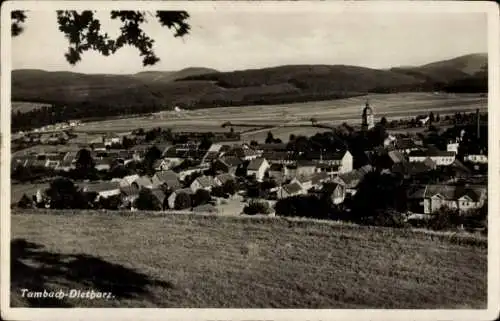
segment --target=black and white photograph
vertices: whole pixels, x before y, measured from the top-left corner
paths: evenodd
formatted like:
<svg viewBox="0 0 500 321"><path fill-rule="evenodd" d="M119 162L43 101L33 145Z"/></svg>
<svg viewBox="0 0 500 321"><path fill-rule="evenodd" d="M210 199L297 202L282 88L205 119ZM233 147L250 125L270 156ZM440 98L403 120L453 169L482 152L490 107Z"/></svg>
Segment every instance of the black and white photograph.
<svg viewBox="0 0 500 321"><path fill-rule="evenodd" d="M446 1L276 1L249 2L213 1L159 2L151 1L6 1L2 6L2 140L1 163L2 199L2 318L21 320L76 316L100 316L95 309L71 311L75 308L116 308L104 311L108 318L147 318L150 310L126 310L131 308L178 309L176 313L156 309L156 316L168 319L237 319L334 319L394 319L390 311L407 310L395 319L436 320L438 311L449 320L491 320L498 317L498 236L488 234L489 226L499 231L494 214L498 214L498 94L498 6L492 2Z"/></svg>

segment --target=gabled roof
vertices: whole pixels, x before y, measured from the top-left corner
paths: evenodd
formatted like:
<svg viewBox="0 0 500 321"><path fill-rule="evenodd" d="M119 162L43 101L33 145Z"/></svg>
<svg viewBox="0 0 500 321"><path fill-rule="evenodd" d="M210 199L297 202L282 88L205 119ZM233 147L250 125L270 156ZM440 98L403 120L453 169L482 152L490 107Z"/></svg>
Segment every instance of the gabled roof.
<svg viewBox="0 0 500 321"><path fill-rule="evenodd" d="M441 195L444 199L451 200L457 200L464 196L466 196L476 202L480 200L481 196L486 194L486 187L478 186L463 186L441 185L427 185L425 192L425 197L428 198L432 197L436 195Z"/></svg>
<svg viewBox="0 0 500 321"><path fill-rule="evenodd" d="M257 149L264 151L286 151L288 146L288 144L286 143L269 143L267 144L261 144L257 146Z"/></svg>
<svg viewBox="0 0 500 321"><path fill-rule="evenodd" d="M224 163L230 167L236 167L242 164L242 162L238 157L234 156L225 156L219 160Z"/></svg>
<svg viewBox="0 0 500 321"><path fill-rule="evenodd" d="M166 170L168 171L160 171L155 173L154 176L157 179L161 182L166 183L170 186L168 187L175 187L169 185L176 185L174 186L180 185L180 183L177 175L174 171L170 170Z"/></svg>
<svg viewBox="0 0 500 321"><path fill-rule="evenodd" d="M133 181L140 187L142 187L151 186L153 184L151 180L148 176L142 176Z"/></svg>
<svg viewBox="0 0 500 321"><path fill-rule="evenodd" d="M97 193L107 191L115 190L119 190L120 186L118 182L107 181L103 181L101 182L93 183L84 185L84 188L86 188L87 192L95 192Z"/></svg>
<svg viewBox="0 0 500 321"><path fill-rule="evenodd" d="M136 187L132 185L130 186L124 186L120 187L120 190L124 195L129 196L137 196L139 193L139 189Z"/></svg>
<svg viewBox="0 0 500 321"><path fill-rule="evenodd" d="M196 181L203 187L211 187L215 185L215 183L214 178L210 176L204 176L206 175L198 177L194 180Z"/></svg>
<svg viewBox="0 0 500 321"><path fill-rule="evenodd" d="M327 180L329 176L328 175L328 174L324 172L320 172L315 174L312 176L312 183L315 185L321 183L323 181Z"/></svg>
<svg viewBox="0 0 500 321"><path fill-rule="evenodd" d="M151 192L158 200L161 203L163 203L165 199L166 196L164 192L160 189L152 189Z"/></svg>
<svg viewBox="0 0 500 321"><path fill-rule="evenodd" d="M252 160L251 160L247 168L247 170L255 171L259 170L264 163L265 162L265 158L257 158Z"/></svg>
<svg viewBox="0 0 500 321"><path fill-rule="evenodd" d="M175 190L173 194L171 195L177 194L177 195L182 193L189 194L189 195L193 194L193 191L189 188L182 188Z"/></svg>
<svg viewBox="0 0 500 321"><path fill-rule="evenodd" d="M283 188L288 194L295 194L301 191L302 191L302 187L300 184L296 183L291 183L289 184L283 185L282 189Z"/></svg>
<svg viewBox="0 0 500 321"><path fill-rule="evenodd" d="M270 165L269 171L279 172L283 171L283 170L285 166L282 164L278 163L274 163Z"/></svg>
<svg viewBox="0 0 500 321"><path fill-rule="evenodd" d="M391 162L398 163L405 162L406 160L403 154L397 151L390 151L387 153L388 157L393 161Z"/></svg>
<svg viewBox="0 0 500 321"><path fill-rule="evenodd" d="M228 181L230 181L235 179L232 175L227 173L224 173L217 176L216 175L216 179L222 183L223 184Z"/></svg>
<svg viewBox="0 0 500 321"><path fill-rule="evenodd" d="M140 177L139 175L135 174L133 175L129 175L122 178L122 182L127 184L129 185L131 184Z"/></svg>

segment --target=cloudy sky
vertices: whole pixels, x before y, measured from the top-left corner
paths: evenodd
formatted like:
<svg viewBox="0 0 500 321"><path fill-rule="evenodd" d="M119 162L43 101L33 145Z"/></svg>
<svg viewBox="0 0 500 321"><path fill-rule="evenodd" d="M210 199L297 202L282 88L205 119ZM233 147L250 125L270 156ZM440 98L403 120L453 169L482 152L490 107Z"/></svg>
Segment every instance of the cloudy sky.
<svg viewBox="0 0 500 321"><path fill-rule="evenodd" d="M213 9L190 12L191 33L182 39L174 38L171 31L162 27L152 18L144 28L156 41L155 50L161 61L155 66L143 68L136 48L123 48L113 56L106 57L90 52L84 54L83 60L73 67L66 62L64 55L67 49L67 41L58 30L55 12L31 11L25 24L25 32L12 41L13 70L30 68L57 71L64 70L88 73L134 73L147 70L177 70L188 67L210 67L221 71L275 66L285 64L343 64L364 66L374 68L386 68L396 66L417 65L477 52L487 52L487 19L484 13L348 13L319 10L302 12L281 10L273 12L263 12ZM104 29L111 34L117 34L120 23L109 20L109 13L99 12Z"/></svg>

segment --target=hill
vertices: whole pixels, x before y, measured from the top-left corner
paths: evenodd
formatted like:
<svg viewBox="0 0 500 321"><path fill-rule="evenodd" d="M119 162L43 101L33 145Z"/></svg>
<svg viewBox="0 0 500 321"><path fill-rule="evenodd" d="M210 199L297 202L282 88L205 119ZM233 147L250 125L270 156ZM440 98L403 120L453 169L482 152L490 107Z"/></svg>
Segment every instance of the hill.
<svg viewBox="0 0 500 321"><path fill-rule="evenodd" d="M487 54L478 53L476 54L471 54L454 58L448 60L440 61L416 67L410 67L392 68L391 71L405 74L436 83L450 84L475 75L483 71L485 67L487 71Z"/></svg>
<svg viewBox="0 0 500 321"><path fill-rule="evenodd" d="M12 307L70 306L89 307L237 308L431 308L447 309L460 308L482 309L487 305L487 255L486 240L474 237L439 235L435 233L342 225L334 223L282 218L228 217L181 214L155 216L148 214L58 212L63 215L24 212L12 215L11 302ZM79 299L48 300L23 298L19 292L23 289L90 289L112 293L115 299Z"/></svg>
<svg viewBox="0 0 500 321"><path fill-rule="evenodd" d="M364 95L368 93L419 92L447 91L452 92L487 92L487 75L482 69L488 60L485 54L474 54L418 67L381 70L355 66L337 65L291 65L268 68L227 72L220 72L206 68L189 68L178 71L161 71L143 72L133 75L108 75L84 74L68 72L50 72L39 70L13 70L12 75L12 101L48 103L59 106L59 110L48 116L46 111L37 111L28 116L16 115L13 119L13 128L22 128L21 124L29 124L29 119L37 118L46 121L93 117L106 117L118 115L148 113L172 109L177 105L186 109L193 109L217 107L274 104L328 100Z"/></svg>
<svg viewBox="0 0 500 321"><path fill-rule="evenodd" d="M142 81L147 82L163 82L161 83L169 82L188 77L192 76L201 75L209 73L217 73L218 71L214 69L198 67L191 67L176 71L150 71L140 72L133 75L133 77Z"/></svg>

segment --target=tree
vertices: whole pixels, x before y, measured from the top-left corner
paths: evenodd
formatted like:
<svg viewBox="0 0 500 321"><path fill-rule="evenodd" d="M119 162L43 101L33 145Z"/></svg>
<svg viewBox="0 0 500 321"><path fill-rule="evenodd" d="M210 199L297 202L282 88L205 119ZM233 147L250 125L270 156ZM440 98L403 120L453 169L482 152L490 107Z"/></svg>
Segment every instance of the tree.
<svg viewBox="0 0 500 321"><path fill-rule="evenodd" d="M125 46L132 46L138 49L143 60L143 66L154 65L160 60L155 54L153 46L155 41L151 38L142 30L141 25L146 22L148 16L159 21L162 26L174 30L174 37L182 37L190 33L190 25L186 22L190 15L184 11L156 11L155 13L142 11L111 11L110 16L111 20L120 20L122 24L119 35L113 39L105 32L101 31L101 21L94 16L95 11L63 11L59 10L57 13L57 22L59 26L59 30L64 34L69 43L68 51L65 55L66 60L73 66L81 60L82 54L88 51L95 51L104 56L112 55ZM12 21L11 32L13 37L18 36L22 33L24 29L23 24L27 18L25 11L12 11L11 16Z"/></svg>
<svg viewBox="0 0 500 321"><path fill-rule="evenodd" d="M386 117L382 117L380 121L380 125L385 126L387 126L388 121L387 121Z"/></svg>
<svg viewBox="0 0 500 321"><path fill-rule="evenodd" d="M82 208L86 207L85 199L83 195L71 180L64 178L56 178L51 182L49 187L46 191L47 198L49 199L51 208L60 209Z"/></svg>
<svg viewBox="0 0 500 321"><path fill-rule="evenodd" d="M266 144L269 144L274 142L274 137L272 132L270 130L267 134L267 137L265 141Z"/></svg>
<svg viewBox="0 0 500 321"><path fill-rule="evenodd" d="M156 161L157 160L161 158L162 154L162 152L155 146L153 146L149 148L144 157L144 163L146 170L151 172L154 171L153 166Z"/></svg>
<svg viewBox="0 0 500 321"><path fill-rule="evenodd" d="M144 188L142 188L139 192L139 194L137 198L134 203L134 207L135 207L139 210L146 210L155 211L160 210L162 209L162 205L158 199L158 198L153 195L150 189Z"/></svg>
<svg viewBox="0 0 500 321"><path fill-rule="evenodd" d="M77 170L81 173L87 173L94 169L95 163L93 159L90 151L86 149L81 149L77 154L76 158L77 158L75 166Z"/></svg>
<svg viewBox="0 0 500 321"><path fill-rule="evenodd" d="M293 142L296 138L297 137L293 134L290 134L289 137L289 142Z"/></svg>
<svg viewBox="0 0 500 321"><path fill-rule="evenodd" d="M19 201L18 200L17 206L24 209L28 208L32 208L34 204L33 200L29 198L26 194L23 194L23 195Z"/></svg>
<svg viewBox="0 0 500 321"><path fill-rule="evenodd" d="M253 140L250 142L250 146L254 147L259 145L257 141L255 140Z"/></svg>
<svg viewBox="0 0 500 321"><path fill-rule="evenodd" d="M317 119L315 118L310 118L310 121L313 127L314 126L317 124Z"/></svg>
<svg viewBox="0 0 500 321"><path fill-rule="evenodd" d="M186 193L179 193L176 197L174 203L174 209L177 210L182 210L190 208L192 204L192 200L190 195Z"/></svg>
<svg viewBox="0 0 500 321"><path fill-rule="evenodd" d="M202 189L198 189L192 197L192 206L194 207L207 204L210 202L211 198L210 192L206 190Z"/></svg>
<svg viewBox="0 0 500 321"><path fill-rule="evenodd" d="M228 180L222 185L222 189L225 194L234 195L237 191L237 185L235 181L233 180Z"/></svg>
<svg viewBox="0 0 500 321"><path fill-rule="evenodd" d="M272 211L271 210L268 203L267 202L257 201L251 201L249 204L244 207L243 212L243 213L249 215L264 214L268 214Z"/></svg>

